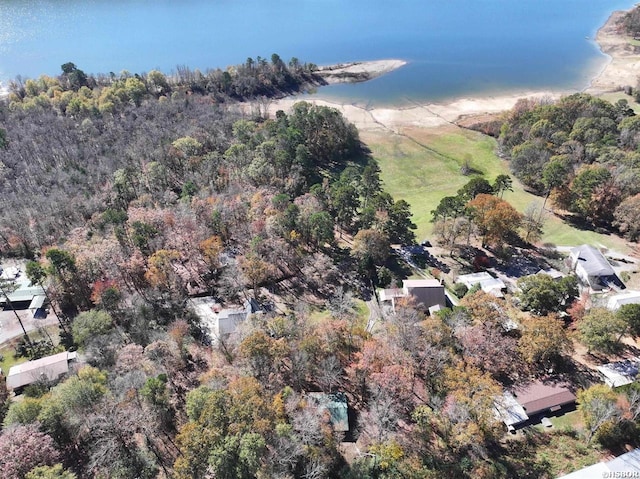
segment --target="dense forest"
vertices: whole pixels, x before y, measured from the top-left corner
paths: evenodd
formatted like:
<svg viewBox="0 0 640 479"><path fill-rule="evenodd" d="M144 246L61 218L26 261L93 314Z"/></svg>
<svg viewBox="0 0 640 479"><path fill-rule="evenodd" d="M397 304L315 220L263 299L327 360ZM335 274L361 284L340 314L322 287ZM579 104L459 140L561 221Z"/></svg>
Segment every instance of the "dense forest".
<svg viewBox="0 0 640 479"><path fill-rule="evenodd" d="M586 312L573 276L555 282L543 275L521 281L516 299L505 301L478 290L460 291L460 306L431 316L410 300L401 300L374 329L360 309L377 286L386 286L406 276L389 245L415 243L409 205L386 194L378 166L350 123L337 110L298 102L289 113L266 114L267 98L314 84L313 68L292 60L287 66L275 54L269 63L260 59L226 70L203 74L182 69L175 79L159 74L89 77L69 62L59 77L14 82L9 100L0 104L0 201L0 253L29 259L25 270L32 282L45 285L60 322L59 341L22 339L18 352L34 359L66 348L79 350L80 364L60 382L39 381L27 387L20 397L11 397L0 380L3 426L0 436L0 476L8 478L282 478L547 478L567 470L552 459L559 449L567 451L574 467L599 460L591 441L612 449L637 442L640 391L630 387L626 403L592 388L569 358L575 333L596 352L616 351L623 336L640 335L640 310ZM623 226L621 213L638 195L635 119L623 103L614 106L585 95L574 95L554 105L523 102L507 117L499 142L524 184L595 224L610 226L596 205L616 212L616 227L632 237L637 231ZM614 414L601 421L586 405L583 409L588 438L564 430L554 434L529 433L521 440L505 440L505 429L494 413L494 402L506 384L547 376L551 372L585 390L581 404L605 404ZM492 184L476 178L434 210L435 219L460 234L478 234L487 245L511 241L523 229L532 243L537 229L498 196L511 188L511 179L503 174ZM254 304L265 306L226 337L214 340L190 306L193 297L214 296L220 305ZM349 430L346 437L312 401L313 392L342 393L349 403ZM475 230L455 227L467 211ZM248 110L236 100L253 100L258 107ZM517 332L504 326L515 321L522 326ZM607 316L607 329L598 319Z"/></svg>
<svg viewBox="0 0 640 479"><path fill-rule="evenodd" d="M299 102L290 114L279 112L270 120L254 112L248 116L232 100L220 101L218 93L174 86L168 91L157 91L158 75L95 81L70 64L65 64L62 76L15 83L10 100L0 106L3 215L1 219L2 254L33 259L26 268L33 283L46 283L60 319L62 344L33 344L26 335L20 347L22 354L35 358L73 345L89 365L58 386L43 383L9 406L0 447L11 447L21 435L32 436L40 455L2 463L3 477L23 477L34 465L60 463L80 477L205 477L205 470L218 477L253 477L259 469L264 477L319 477L342 468L332 435L303 403L303 392L335 388L335 380L353 358L364 332L353 324L353 302L346 290L391 281L385 268L390 242L412 242L413 236L408 204L393 200L382 188L378 167L358 139L358 132L335 110ZM186 303L191 295L211 294L223 304L240 304L250 296L260 303L266 292L277 299L276 314L247 325L238 337L212 351L208 335ZM302 298L309 304L336 303L337 318L327 325L306 324ZM215 426L209 414L228 416ZM339 244L343 237L352 243L351 252ZM273 61L268 71L277 71L281 64ZM272 454L288 455L274 462Z"/></svg>

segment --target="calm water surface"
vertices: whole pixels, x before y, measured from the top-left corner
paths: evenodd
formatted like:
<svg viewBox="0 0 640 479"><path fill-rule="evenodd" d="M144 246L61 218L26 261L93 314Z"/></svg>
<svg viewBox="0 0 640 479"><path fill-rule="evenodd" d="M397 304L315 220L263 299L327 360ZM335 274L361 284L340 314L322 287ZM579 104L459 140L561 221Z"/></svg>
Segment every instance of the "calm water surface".
<svg viewBox="0 0 640 479"><path fill-rule="evenodd" d="M71 60L87 72L143 72L156 68L170 74L178 64L203 69L241 63L249 56L269 57L274 51L287 60L292 56L318 64L387 58L402 58L410 62L406 67L373 81L356 85L341 85L321 88L322 95L380 104L416 101L437 101L468 95L536 89L582 89L607 60L591 39L613 10L630 8L634 2L625 0L228 0L0 0L0 81L6 82L18 75L25 77L59 74L61 64Z"/></svg>

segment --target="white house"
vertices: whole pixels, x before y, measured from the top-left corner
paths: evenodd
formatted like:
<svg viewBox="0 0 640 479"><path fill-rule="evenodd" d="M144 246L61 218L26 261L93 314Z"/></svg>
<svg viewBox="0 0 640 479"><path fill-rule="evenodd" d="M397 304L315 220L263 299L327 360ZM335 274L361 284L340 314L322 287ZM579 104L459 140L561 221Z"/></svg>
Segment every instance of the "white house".
<svg viewBox="0 0 640 479"><path fill-rule="evenodd" d="M200 319L203 325L208 331L213 342L217 343L227 337L235 331L240 323L244 322L252 312L252 305L248 300L243 307L223 308L212 296L207 297L193 298L190 301L195 312Z"/></svg>
<svg viewBox="0 0 640 479"><path fill-rule="evenodd" d="M7 376L6 383L7 387L15 390L36 382L43 380L52 381L57 379L60 376L69 372L69 362L76 359L76 352L64 352L49 356L36 360L30 361L17 365L11 367Z"/></svg>
<svg viewBox="0 0 640 479"><path fill-rule="evenodd" d="M622 306L628 304L640 304L640 291L627 291L627 292L614 295L610 296L607 302L607 308L614 311L619 309Z"/></svg>
<svg viewBox="0 0 640 479"><path fill-rule="evenodd" d="M464 284L469 289L473 288L474 286L479 285L482 290L487 293L499 297L503 296L502 291L506 289L506 286L503 281L490 275L488 272L480 272L476 273L457 276L456 283Z"/></svg>
<svg viewBox="0 0 640 479"><path fill-rule="evenodd" d="M593 291L601 291L608 288L619 289L624 289L624 285L617 277L611 265L601 252L597 248L585 244L572 249L570 254L571 264L576 274L583 284L590 287Z"/></svg>

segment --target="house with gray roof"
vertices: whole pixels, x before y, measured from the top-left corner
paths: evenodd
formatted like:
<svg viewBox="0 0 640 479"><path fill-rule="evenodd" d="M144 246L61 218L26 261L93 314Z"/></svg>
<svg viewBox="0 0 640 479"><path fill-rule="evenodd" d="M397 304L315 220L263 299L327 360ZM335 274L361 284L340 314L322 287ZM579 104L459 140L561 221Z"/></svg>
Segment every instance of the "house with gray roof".
<svg viewBox="0 0 640 479"><path fill-rule="evenodd" d="M215 345L225 339L235 331L240 324L247 320L250 315L258 312L259 306L256 302L246 301L243 306L227 307L223 307L211 296L206 297L190 298L191 307L199 318L203 327L209 334L210 338Z"/></svg>
<svg viewBox="0 0 640 479"><path fill-rule="evenodd" d="M611 289L618 290L625 289L624 285L617 276L610 263L598 249L590 245L585 244L572 249L570 254L571 264L577 276L584 285L589 287L592 291L601 291Z"/></svg>

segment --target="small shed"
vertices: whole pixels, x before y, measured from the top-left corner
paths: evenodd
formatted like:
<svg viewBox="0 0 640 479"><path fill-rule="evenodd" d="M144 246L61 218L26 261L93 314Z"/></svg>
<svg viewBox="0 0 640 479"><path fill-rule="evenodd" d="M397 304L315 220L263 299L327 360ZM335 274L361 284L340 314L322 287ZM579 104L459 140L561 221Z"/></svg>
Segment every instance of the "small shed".
<svg viewBox="0 0 640 479"><path fill-rule="evenodd" d="M44 306L47 299L45 295L38 295L33 297L28 309L31 311L32 316L36 319L40 319L45 318L47 314Z"/></svg>
<svg viewBox="0 0 640 479"><path fill-rule="evenodd" d="M69 369L69 362L76 359L76 352L68 352L64 352L49 356L36 360L30 361L17 365L11 367L7 376L6 384L9 389L18 390L23 387L41 380L53 381L57 379L62 375L68 373Z"/></svg>

